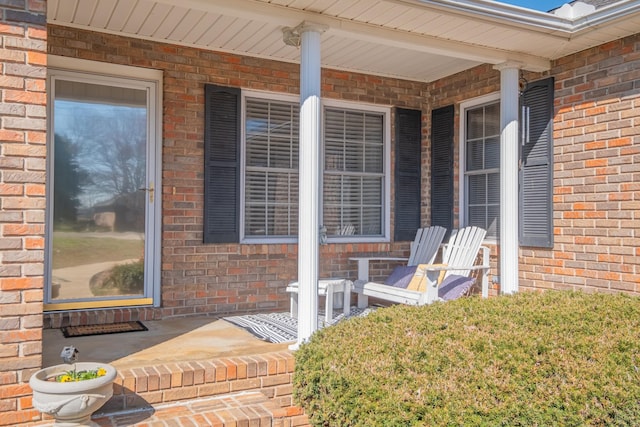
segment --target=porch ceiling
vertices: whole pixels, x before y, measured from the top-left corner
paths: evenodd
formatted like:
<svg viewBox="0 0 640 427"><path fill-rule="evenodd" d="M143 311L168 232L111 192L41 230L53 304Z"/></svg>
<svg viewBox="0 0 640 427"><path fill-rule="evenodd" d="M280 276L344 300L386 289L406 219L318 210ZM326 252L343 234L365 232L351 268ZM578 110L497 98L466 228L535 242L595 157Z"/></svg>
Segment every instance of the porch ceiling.
<svg viewBox="0 0 640 427"><path fill-rule="evenodd" d="M640 29L640 0L623 0L583 18L572 20L487 0L229 0L48 0L47 18L50 23L182 45L291 62L299 62L299 50L283 42L282 31L283 27L294 27L305 21L327 25L328 29L322 36L322 64L326 67L418 81L432 81L484 63L496 64L508 61L518 61L527 69L537 71L548 69L551 60L635 33Z"/></svg>

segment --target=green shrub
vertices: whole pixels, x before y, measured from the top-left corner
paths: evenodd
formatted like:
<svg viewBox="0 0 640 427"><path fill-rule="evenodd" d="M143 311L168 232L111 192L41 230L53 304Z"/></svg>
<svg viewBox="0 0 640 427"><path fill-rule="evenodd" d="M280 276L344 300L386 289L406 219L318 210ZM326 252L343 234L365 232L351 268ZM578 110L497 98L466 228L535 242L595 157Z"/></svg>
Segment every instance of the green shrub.
<svg viewBox="0 0 640 427"><path fill-rule="evenodd" d="M354 318L320 331L295 353L294 394L297 403L304 408L315 426L554 426L607 426L640 425L640 299L631 296L550 291L543 293L528 292L488 299L468 298L420 307L397 306L380 309L363 318Z"/></svg>

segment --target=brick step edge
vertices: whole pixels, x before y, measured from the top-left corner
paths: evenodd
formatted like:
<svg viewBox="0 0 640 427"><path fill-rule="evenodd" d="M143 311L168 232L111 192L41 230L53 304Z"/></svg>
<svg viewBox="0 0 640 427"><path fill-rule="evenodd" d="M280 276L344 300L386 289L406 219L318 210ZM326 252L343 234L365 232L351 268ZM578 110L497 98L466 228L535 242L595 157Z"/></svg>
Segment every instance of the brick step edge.
<svg viewBox="0 0 640 427"><path fill-rule="evenodd" d="M238 426L275 427L293 427L292 421L288 416L286 410L259 392L246 392L213 397L160 404L152 407L109 414L100 411L93 415L92 420L101 427L162 425L234 427Z"/></svg>
<svg viewBox="0 0 640 427"><path fill-rule="evenodd" d="M294 358L291 352L283 351L247 356L243 356L196 361L169 363L138 368L118 369L118 376L114 383L114 395L103 407L101 412L109 413L150 407L158 404L182 401L243 392L258 391L267 397L272 399L281 407L292 407L292 377L294 369Z"/></svg>

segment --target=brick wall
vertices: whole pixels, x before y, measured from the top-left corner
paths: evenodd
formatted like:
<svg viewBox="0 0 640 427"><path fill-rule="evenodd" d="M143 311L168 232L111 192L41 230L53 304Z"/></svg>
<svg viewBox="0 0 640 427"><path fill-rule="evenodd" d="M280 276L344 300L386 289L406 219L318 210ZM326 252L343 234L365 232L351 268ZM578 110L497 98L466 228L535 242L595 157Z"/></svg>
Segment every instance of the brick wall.
<svg viewBox="0 0 640 427"><path fill-rule="evenodd" d="M528 289L582 289L590 291L610 292L625 291L636 295L640 289L640 34L557 60L552 66L552 75L556 76L554 135L554 222L555 247L551 250L522 249L521 287Z"/></svg>
<svg viewBox="0 0 640 427"><path fill-rule="evenodd" d="M211 83L248 89L297 94L299 90L299 65L265 60L151 42L57 26L49 26L48 52L55 55L159 69L164 72L163 104L162 203L162 306L159 317L255 311L287 310L289 302L285 290L286 284L297 277L297 245L283 244L265 245L203 244L203 195L204 83ZM419 109L424 106L426 84L327 70L323 70L322 79L323 97ZM347 259L355 254L378 253L400 256L407 253L407 242L399 244L346 244L321 246L320 275L356 277L356 265ZM81 322L87 315L48 315L47 326ZM93 316L94 320L114 316ZM423 217L423 222L428 225L428 217ZM430 205L425 197L425 209Z"/></svg>
<svg viewBox="0 0 640 427"><path fill-rule="evenodd" d="M46 100L45 91L46 57L45 1L31 0L16 0L8 2L0 2L0 238L0 425L12 425L38 417L39 413L32 408L28 378L41 364L42 308L45 189L45 158Z"/></svg>

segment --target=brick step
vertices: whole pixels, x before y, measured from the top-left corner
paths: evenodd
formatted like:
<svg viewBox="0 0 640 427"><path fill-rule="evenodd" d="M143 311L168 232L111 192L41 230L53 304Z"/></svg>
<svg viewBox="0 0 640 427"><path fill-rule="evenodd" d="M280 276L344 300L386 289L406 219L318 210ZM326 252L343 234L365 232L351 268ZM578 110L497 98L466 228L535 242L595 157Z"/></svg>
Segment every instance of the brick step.
<svg viewBox="0 0 640 427"><path fill-rule="evenodd" d="M301 409L294 405L292 397L292 377L294 369L294 358L290 351L282 351L255 355L160 364L143 367L117 368L118 374L114 383L114 396L93 415L92 419L101 427L131 426L149 427L162 426L234 426L281 426L285 427L308 426L308 419ZM47 420L29 425L42 427L51 425L51 418L47 416Z"/></svg>
<svg viewBox="0 0 640 427"><path fill-rule="evenodd" d="M204 411L211 399L218 398L222 402L242 402L246 403L253 398L248 397L237 400L236 397L245 394L270 402L270 407L260 402L257 409L251 406L246 409L253 419L262 420L254 414L264 414L264 408L271 407L271 424L264 424L263 421L247 423L234 421L236 415L240 417L242 409L216 411L216 416L211 415L211 419L221 418L226 423L210 425L253 426L273 425L278 426L300 426L307 425L307 419L302 410L294 405L292 397L292 377L294 369L294 356L289 350L264 354L162 364L144 367L118 368L118 376L114 384L114 395L101 409L96 415L108 419L115 417L148 416L155 410L150 420L158 416L164 417L172 411ZM121 423L103 424L110 426L132 425ZM157 425L146 421L140 425Z"/></svg>
<svg viewBox="0 0 640 427"><path fill-rule="evenodd" d="M107 412L115 412L134 409L147 408L152 405L252 391L259 391L282 407L292 407L292 388L291 381L294 368L294 359L291 352L285 351L256 355L162 364L137 368L118 368L118 376L114 384L114 395L102 409Z"/></svg>
<svg viewBox="0 0 640 427"><path fill-rule="evenodd" d="M259 392L243 393L155 405L151 407L108 414L94 414L92 420L101 427L133 426L142 427L162 426L191 427L211 426L216 427L239 427L244 426L267 427L290 427L294 425L291 419L287 417L287 411Z"/></svg>

